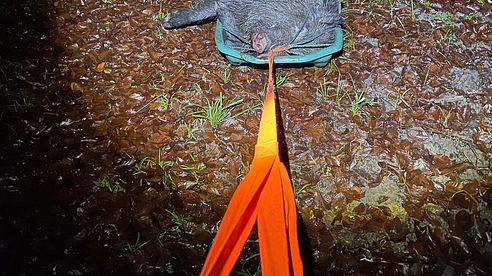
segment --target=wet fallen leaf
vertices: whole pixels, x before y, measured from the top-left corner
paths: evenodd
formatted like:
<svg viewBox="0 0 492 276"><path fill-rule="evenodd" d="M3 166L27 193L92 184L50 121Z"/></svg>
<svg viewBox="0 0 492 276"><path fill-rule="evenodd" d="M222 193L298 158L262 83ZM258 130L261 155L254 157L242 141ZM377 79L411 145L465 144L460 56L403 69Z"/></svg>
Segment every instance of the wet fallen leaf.
<svg viewBox="0 0 492 276"><path fill-rule="evenodd" d="M105 65L106 67L106 63L104 62L100 62L102 63L97 64L96 69L96 71L100 73L103 72L104 72L105 68L106 69Z"/></svg>
<svg viewBox="0 0 492 276"><path fill-rule="evenodd" d="M467 192L469 194L473 196L477 196L479 194L481 185L479 181L475 180L472 181L464 185L463 190Z"/></svg>
<svg viewBox="0 0 492 276"><path fill-rule="evenodd" d="M149 55L152 61L157 62L159 59L159 53L155 51L149 51Z"/></svg>
<svg viewBox="0 0 492 276"><path fill-rule="evenodd" d="M83 91L83 90L82 86L78 83L74 82L72 82L71 81L70 86L73 92L74 91Z"/></svg>
<svg viewBox="0 0 492 276"><path fill-rule="evenodd" d="M454 194L452 198L453 207L454 206L461 208L464 208L474 213L477 211L477 207L476 203L477 203L468 193L464 192L459 192L455 194Z"/></svg>

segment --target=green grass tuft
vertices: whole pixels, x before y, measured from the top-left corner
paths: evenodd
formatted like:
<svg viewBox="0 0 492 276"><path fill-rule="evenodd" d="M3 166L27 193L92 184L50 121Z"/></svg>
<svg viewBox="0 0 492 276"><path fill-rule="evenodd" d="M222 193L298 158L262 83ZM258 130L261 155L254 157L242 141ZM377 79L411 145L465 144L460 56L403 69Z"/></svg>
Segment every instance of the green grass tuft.
<svg viewBox="0 0 492 276"><path fill-rule="evenodd" d="M145 242L141 242L140 239L140 232L138 232L136 241L133 244L127 243L127 249L131 252L133 253L141 250L144 246L150 242L150 240L149 240Z"/></svg>
<svg viewBox="0 0 492 276"><path fill-rule="evenodd" d="M219 97L216 101L211 101L207 99L207 105L196 105L200 110L193 112L191 116L198 118L202 118L208 121L214 129L218 127L219 124L224 122L228 119L233 118L238 116L240 114L232 115L232 109L243 101L242 99L234 101L228 104L224 103L222 92Z"/></svg>
<svg viewBox="0 0 492 276"><path fill-rule="evenodd" d="M104 175L95 181L94 182L94 190L97 190L103 188L103 189L107 189L109 192L114 193L124 192L125 190L122 186L117 183L113 183L107 175Z"/></svg>

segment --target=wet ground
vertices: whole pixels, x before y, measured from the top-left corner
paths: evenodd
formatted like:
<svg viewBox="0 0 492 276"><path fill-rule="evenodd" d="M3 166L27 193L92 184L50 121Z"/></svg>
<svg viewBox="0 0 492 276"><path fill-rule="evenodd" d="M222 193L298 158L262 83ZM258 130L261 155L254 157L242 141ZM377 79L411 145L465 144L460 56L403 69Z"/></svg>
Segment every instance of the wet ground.
<svg viewBox="0 0 492 276"><path fill-rule="evenodd" d="M0 275L171 275L197 275L229 199L251 163L267 75L265 68L232 65L216 50L213 39L214 23L170 31L162 30L156 20L175 8L191 4L179 1L15 1L0 2L0 128L1 134L0 181ZM488 1L378 1L346 1L345 6L346 19L343 51L325 68L303 67L277 69L277 82L291 173L298 203L303 252L307 275L492 275L492 53L492 3ZM234 275L253 275L258 268L257 244L253 233L234 271ZM218 122L202 118L207 104L223 102Z"/></svg>

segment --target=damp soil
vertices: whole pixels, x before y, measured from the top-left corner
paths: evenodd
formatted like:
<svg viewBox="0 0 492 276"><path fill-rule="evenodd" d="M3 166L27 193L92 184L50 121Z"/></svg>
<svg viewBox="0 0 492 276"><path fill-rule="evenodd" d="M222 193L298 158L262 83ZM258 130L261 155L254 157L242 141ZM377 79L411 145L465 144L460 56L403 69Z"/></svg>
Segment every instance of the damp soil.
<svg viewBox="0 0 492 276"><path fill-rule="evenodd" d="M0 275L197 275L234 189L248 170L253 155L267 76L266 68L232 65L217 51L213 40L214 22L172 31L161 30L157 19L173 9L190 5L189 1L173 1L5 0L0 3L0 257ZM492 57L492 3L488 1L433 1L345 1L344 48L327 67L298 66L277 68L279 104L281 108L289 170L296 193L303 257L306 275L492 275ZM256 234L251 234L232 275L252 275L260 270ZM201 116L208 105L222 99L224 117L214 126Z"/></svg>

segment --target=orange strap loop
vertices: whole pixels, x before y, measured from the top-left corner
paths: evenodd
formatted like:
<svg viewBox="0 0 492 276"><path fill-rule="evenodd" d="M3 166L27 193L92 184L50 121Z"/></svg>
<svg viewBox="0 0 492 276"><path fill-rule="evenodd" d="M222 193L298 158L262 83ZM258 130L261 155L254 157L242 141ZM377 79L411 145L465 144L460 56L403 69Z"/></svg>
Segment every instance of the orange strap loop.
<svg viewBox="0 0 492 276"><path fill-rule="evenodd" d="M251 169L238 186L233 196L211 247L200 275L224 275L229 275L255 222L258 221L258 229L262 275L268 276L285 275L303 275L303 268L299 250L297 234L297 217L294 194L289 176L284 165L280 160L277 133L277 117L273 76L274 53L287 50L288 46L269 50L269 81L263 109L257 143Z"/></svg>

